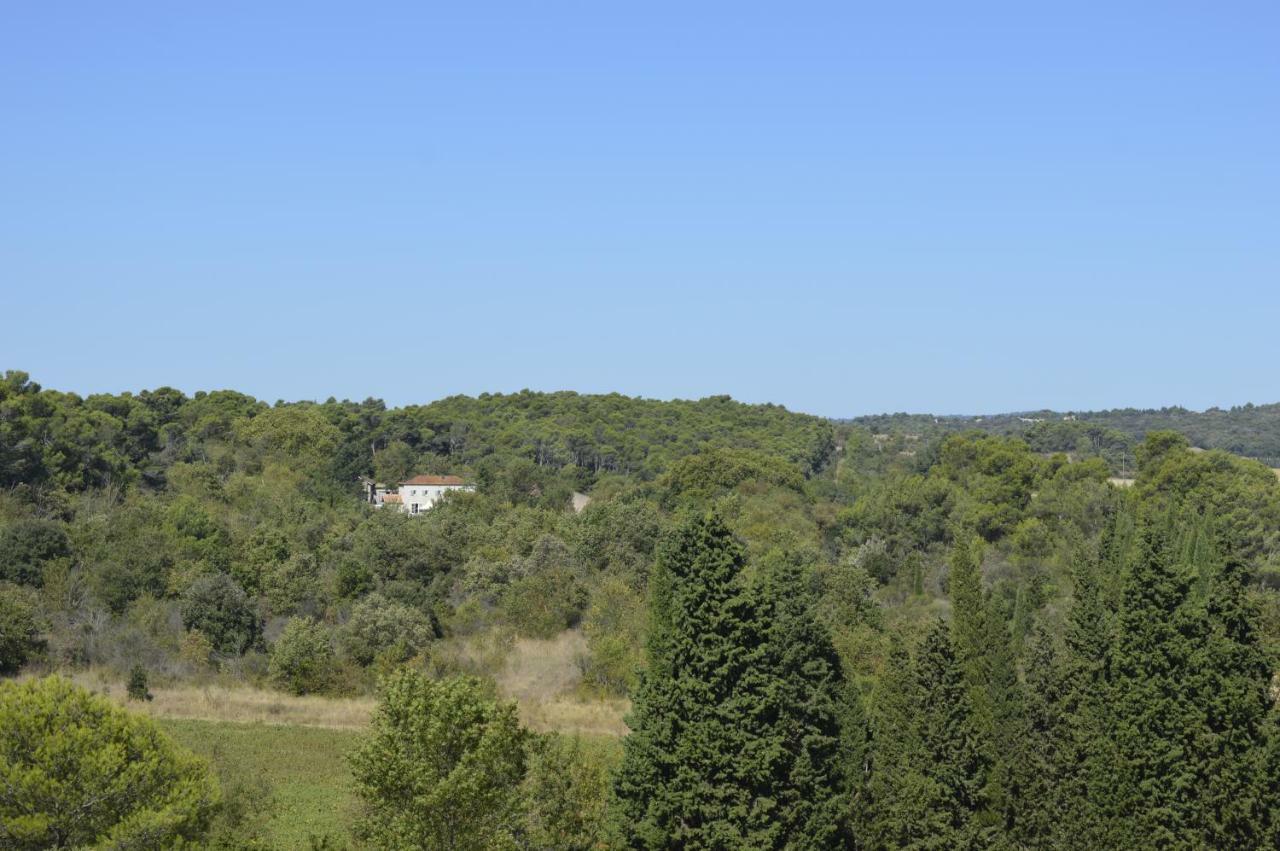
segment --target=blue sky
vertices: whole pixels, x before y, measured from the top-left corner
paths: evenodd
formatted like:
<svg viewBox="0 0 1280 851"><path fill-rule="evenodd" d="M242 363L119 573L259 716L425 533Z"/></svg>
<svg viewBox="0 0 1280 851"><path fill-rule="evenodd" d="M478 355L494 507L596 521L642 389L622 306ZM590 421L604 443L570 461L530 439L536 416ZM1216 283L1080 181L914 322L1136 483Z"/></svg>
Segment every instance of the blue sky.
<svg viewBox="0 0 1280 851"><path fill-rule="evenodd" d="M953 412L1178 404L1194 407L1280 400L1280 11L1276 3L549 3L7 3L0 27L0 368L23 368L44 385L83 393L171 385L187 390L233 387L269 399L379 396L394 404L525 387L682 398L721 393L834 416L894 410Z"/></svg>

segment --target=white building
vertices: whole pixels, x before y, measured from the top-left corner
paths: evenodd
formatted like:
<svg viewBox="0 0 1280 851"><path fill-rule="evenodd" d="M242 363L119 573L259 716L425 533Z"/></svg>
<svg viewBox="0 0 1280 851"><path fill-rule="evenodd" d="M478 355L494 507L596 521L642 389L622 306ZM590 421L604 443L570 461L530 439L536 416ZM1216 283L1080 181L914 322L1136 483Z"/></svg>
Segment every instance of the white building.
<svg viewBox="0 0 1280 851"><path fill-rule="evenodd" d="M395 495L399 499L394 501L389 493L384 500L385 504L395 505L398 501L400 510L409 514L415 515L430 509L447 493L458 491L473 491L475 486L466 484L460 477L454 476L419 475L399 483L398 491Z"/></svg>

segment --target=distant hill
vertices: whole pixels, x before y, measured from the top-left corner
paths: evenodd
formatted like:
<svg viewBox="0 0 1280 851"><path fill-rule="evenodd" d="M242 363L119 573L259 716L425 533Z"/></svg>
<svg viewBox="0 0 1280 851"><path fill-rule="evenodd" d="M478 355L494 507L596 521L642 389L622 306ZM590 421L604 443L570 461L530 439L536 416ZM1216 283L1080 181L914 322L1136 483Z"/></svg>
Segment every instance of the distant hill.
<svg viewBox="0 0 1280 851"><path fill-rule="evenodd" d="M975 429L990 433L1022 435L1043 451L1095 450L1120 467L1126 467L1123 456L1128 452L1131 461L1133 447L1149 430L1172 430L1184 434L1196 448L1224 450L1280 468L1280 403L1257 405L1249 404L1228 409L1213 408L1199 412L1180 407L1153 409L1130 408L1088 412L1038 411L969 416L914 414L888 414L858 417L845 421L878 433L905 433L932 436Z"/></svg>

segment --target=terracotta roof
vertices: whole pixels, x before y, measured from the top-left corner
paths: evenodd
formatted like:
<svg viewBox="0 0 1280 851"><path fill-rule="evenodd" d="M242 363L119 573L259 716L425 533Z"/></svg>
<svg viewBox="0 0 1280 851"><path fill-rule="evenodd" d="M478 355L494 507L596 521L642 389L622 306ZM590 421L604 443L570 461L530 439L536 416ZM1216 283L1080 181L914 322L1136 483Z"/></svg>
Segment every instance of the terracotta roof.
<svg viewBox="0 0 1280 851"><path fill-rule="evenodd" d="M402 501L400 494L390 493L383 496L383 503L400 504Z"/></svg>
<svg viewBox="0 0 1280 851"><path fill-rule="evenodd" d="M426 475L419 475L398 483L402 485L464 485L464 480L457 476L448 475L444 476Z"/></svg>

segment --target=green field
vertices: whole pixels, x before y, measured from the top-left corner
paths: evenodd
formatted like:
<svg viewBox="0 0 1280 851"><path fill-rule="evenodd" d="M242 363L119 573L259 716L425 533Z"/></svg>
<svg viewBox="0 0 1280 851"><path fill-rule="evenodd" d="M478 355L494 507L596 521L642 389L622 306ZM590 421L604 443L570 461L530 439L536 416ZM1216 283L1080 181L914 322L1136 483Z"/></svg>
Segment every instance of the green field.
<svg viewBox="0 0 1280 851"><path fill-rule="evenodd" d="M351 776L345 757L355 744L359 734L355 731L313 727L170 719L157 719L157 723L182 745L211 760L225 787L246 786L249 798L261 798L263 790L269 794L271 805L259 816L261 837L272 845L282 848L307 848L309 836L330 836L344 844L349 840L356 800L351 788Z"/></svg>

